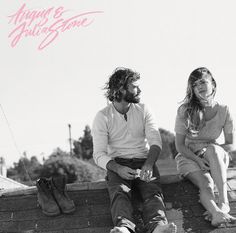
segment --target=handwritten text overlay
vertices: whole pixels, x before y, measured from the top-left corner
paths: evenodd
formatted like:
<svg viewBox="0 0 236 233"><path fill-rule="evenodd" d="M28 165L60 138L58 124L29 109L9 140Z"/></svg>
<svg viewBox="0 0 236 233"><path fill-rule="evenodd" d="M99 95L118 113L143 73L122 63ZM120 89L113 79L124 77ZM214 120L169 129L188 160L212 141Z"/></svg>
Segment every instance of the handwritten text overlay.
<svg viewBox="0 0 236 233"><path fill-rule="evenodd" d="M27 9L26 4L23 4L15 13L9 16L9 24L12 24L14 28L10 32L8 36L11 41L11 46L14 47L25 37L41 37L43 38L38 47L39 51L43 49L53 42L60 34L71 29L76 28L88 27L93 23L96 15L104 12L101 11L91 11L85 12L68 17L67 15L69 11L62 6L58 7L52 7L45 9L37 10Z"/></svg>

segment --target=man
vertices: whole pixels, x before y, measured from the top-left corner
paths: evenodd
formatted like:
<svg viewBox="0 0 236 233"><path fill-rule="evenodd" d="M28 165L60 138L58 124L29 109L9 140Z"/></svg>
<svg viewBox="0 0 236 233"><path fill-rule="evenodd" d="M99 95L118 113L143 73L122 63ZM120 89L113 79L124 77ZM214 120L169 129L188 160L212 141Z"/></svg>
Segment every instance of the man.
<svg viewBox="0 0 236 233"><path fill-rule="evenodd" d="M107 182L111 205L111 211L114 227L109 233L126 233L135 232L135 226L132 215L131 194L131 190L135 185L140 192L144 203L143 212L143 220L148 233L176 233L176 225L173 223L168 224L165 214L165 209L162 198L159 173L156 164L162 146L160 134L152 116L144 104L140 104L140 89L138 83L140 77L138 73L126 68L117 68L110 77L106 85L106 96L111 102L108 106L98 112L94 120L92 129L94 152L93 156L97 165L107 170ZM140 175L137 173L140 168ZM148 143L150 148L148 150Z"/></svg>

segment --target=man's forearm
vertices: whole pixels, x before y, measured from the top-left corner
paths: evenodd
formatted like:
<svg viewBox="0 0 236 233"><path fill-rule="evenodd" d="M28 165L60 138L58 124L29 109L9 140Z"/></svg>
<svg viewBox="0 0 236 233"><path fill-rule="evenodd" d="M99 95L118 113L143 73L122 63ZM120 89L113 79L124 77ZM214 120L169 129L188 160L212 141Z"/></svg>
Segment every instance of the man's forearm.
<svg viewBox="0 0 236 233"><path fill-rule="evenodd" d="M154 165L157 160L158 160L161 150L161 148L160 147L156 145L152 145L149 150L149 151L146 163Z"/></svg>
<svg viewBox="0 0 236 233"><path fill-rule="evenodd" d="M106 166L107 170L110 170L116 173L118 173L118 168L119 170L120 165L113 160L110 160L107 164Z"/></svg>

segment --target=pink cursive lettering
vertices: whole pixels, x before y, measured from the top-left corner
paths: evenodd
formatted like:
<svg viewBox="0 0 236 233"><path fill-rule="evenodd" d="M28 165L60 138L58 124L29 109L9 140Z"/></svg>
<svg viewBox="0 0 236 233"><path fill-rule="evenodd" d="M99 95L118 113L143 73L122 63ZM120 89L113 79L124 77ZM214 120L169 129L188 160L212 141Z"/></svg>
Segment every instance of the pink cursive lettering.
<svg viewBox="0 0 236 233"><path fill-rule="evenodd" d="M38 37L42 36L43 37L37 49L41 50L45 48L53 42L60 34L65 32L74 28L81 28L90 26L94 22L94 18L96 14L103 13L103 11L94 11L84 12L71 17L65 17L65 13L69 10L65 10L62 6L55 8L56 7L51 7L47 9L35 10L30 10L26 8L26 4L23 4L15 14L8 16L10 18L9 23L14 25L13 29L8 36L11 40L11 47L15 47L19 43L22 38L31 37Z"/></svg>

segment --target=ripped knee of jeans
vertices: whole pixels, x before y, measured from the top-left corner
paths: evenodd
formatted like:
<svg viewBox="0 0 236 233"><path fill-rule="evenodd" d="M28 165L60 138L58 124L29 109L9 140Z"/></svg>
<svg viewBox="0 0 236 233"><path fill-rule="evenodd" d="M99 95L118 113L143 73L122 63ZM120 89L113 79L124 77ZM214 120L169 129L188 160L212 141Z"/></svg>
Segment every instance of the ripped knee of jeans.
<svg viewBox="0 0 236 233"><path fill-rule="evenodd" d="M122 191L127 193L130 192L131 189L126 185L125 184L121 184L120 187Z"/></svg>
<svg viewBox="0 0 236 233"><path fill-rule="evenodd" d="M157 198L162 201L163 201L163 194L161 193L157 193L153 195L148 198L147 197L144 201L144 203L148 202L153 199Z"/></svg>

